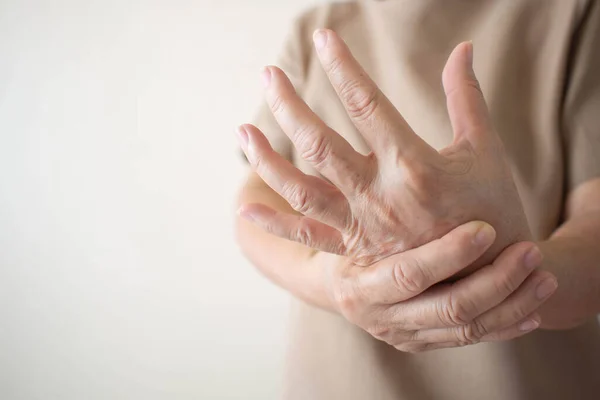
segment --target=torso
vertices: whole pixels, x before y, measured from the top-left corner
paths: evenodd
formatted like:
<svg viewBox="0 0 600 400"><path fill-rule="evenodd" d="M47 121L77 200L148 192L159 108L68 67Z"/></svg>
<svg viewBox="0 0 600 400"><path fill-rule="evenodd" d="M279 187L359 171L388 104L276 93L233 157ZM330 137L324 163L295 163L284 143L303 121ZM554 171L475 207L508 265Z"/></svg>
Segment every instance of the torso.
<svg viewBox="0 0 600 400"><path fill-rule="evenodd" d="M452 48L461 41L473 40L475 52L475 69L488 103L494 124L507 149L514 175L532 231L538 240L547 238L561 222L565 192L564 142L561 131L561 114L570 47L586 2L573 0L388 0L328 5L313 11L304 18L315 27L330 27L342 35L358 59L419 135L438 150L444 148L452 139L441 81L441 71ZM294 306L285 399L355 399L489 399L508 400L531 399L591 399L600 397L600 329L596 320L576 330L565 332L540 331L512 342L480 345L416 355L405 354L377 341L339 317L298 302ZM319 116L360 151L367 153L368 149L348 118L315 57L309 57L301 95ZM296 164L305 171L315 173L308 165L295 157Z"/></svg>

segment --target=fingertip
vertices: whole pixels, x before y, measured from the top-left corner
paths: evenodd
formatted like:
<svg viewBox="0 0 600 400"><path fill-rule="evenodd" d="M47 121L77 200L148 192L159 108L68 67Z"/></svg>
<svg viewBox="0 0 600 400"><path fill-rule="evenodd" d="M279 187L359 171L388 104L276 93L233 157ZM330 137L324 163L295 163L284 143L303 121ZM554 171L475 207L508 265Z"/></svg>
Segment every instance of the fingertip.
<svg viewBox="0 0 600 400"><path fill-rule="evenodd" d="M256 136L258 134L262 134L262 132L257 127L252 124L246 123L247 124L243 124L237 129L243 129L249 137L254 136Z"/></svg>
<svg viewBox="0 0 600 400"><path fill-rule="evenodd" d="M236 128L236 132L238 139L240 145L244 151L247 151L248 144L249 138L247 130L245 126L241 125Z"/></svg>
<svg viewBox="0 0 600 400"><path fill-rule="evenodd" d="M546 278L542 279L535 290L536 297L539 301L543 301L547 300L550 296L554 294L558 288L558 281L554 275L548 273Z"/></svg>
<svg viewBox="0 0 600 400"><path fill-rule="evenodd" d="M238 216L239 216L251 222L254 222L255 220L254 214L250 211L247 205L243 205L238 208L237 212Z"/></svg>
<svg viewBox="0 0 600 400"><path fill-rule="evenodd" d="M268 139L260 129L251 124L242 124L236 131L241 146L250 164L255 165L259 157L263 156L273 149Z"/></svg>
<svg viewBox="0 0 600 400"><path fill-rule="evenodd" d="M474 46L472 40L468 40L460 43L455 47L449 58L450 59L454 57L458 57L463 60L465 65L472 66L473 60Z"/></svg>
<svg viewBox="0 0 600 400"><path fill-rule="evenodd" d="M318 29L314 31L313 36L313 41L317 50L321 50L322 49L327 45L328 37L328 30L324 29Z"/></svg>
<svg viewBox="0 0 600 400"><path fill-rule="evenodd" d="M472 68L473 60L473 55L474 49L473 42L470 40L461 44L465 47L466 59L470 67L471 66Z"/></svg>
<svg viewBox="0 0 600 400"><path fill-rule="evenodd" d="M254 136L255 132L257 131L261 132L254 125L250 124L242 124L237 128L238 132L238 134L242 134L246 135L248 139L246 140L250 141L252 136Z"/></svg>
<svg viewBox="0 0 600 400"><path fill-rule="evenodd" d="M487 246L492 244L496 237L496 232L494 228L489 224L481 221L476 221L478 222L474 222L474 232L473 243L478 246Z"/></svg>
<svg viewBox="0 0 600 400"><path fill-rule="evenodd" d="M318 54L322 60L328 60L333 54L343 49L347 49L347 46L344 40L334 30L323 28L317 29L313 32L313 42Z"/></svg>
<svg viewBox="0 0 600 400"><path fill-rule="evenodd" d="M455 78L457 77L463 77L466 75L473 77L475 76L473 68L474 52L473 41L466 41L458 44L452 51L448 57L442 73L442 81L446 94L450 91Z"/></svg>
<svg viewBox="0 0 600 400"><path fill-rule="evenodd" d="M541 318L538 313L534 315L530 316L527 320L521 323L520 323L518 327L520 331L524 333L533 331L539 328L541 324Z"/></svg>
<svg viewBox="0 0 600 400"><path fill-rule="evenodd" d="M538 246L534 245L524 254L523 261L524 265L527 270L533 270L541 265L543 260L543 256Z"/></svg>
<svg viewBox="0 0 600 400"><path fill-rule="evenodd" d="M270 84L272 79L272 72L270 66L266 66L261 68L260 75L261 81L263 85L263 87L267 88Z"/></svg>

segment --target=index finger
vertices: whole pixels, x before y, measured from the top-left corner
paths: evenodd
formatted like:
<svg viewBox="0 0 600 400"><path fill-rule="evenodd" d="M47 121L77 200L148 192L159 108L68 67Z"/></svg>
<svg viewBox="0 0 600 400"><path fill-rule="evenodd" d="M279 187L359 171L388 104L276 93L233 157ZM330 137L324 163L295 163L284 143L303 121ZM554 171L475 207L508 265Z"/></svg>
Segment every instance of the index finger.
<svg viewBox="0 0 600 400"><path fill-rule="evenodd" d="M356 188L364 185L372 179L375 169L369 159L356 151L344 138L324 123L310 108L296 92L290 80L283 71L275 67L266 67L263 71L263 78L266 88L266 97L274 117L282 129L293 143L301 157L312 164L323 176L327 178L345 194L352 194Z"/></svg>
<svg viewBox="0 0 600 400"><path fill-rule="evenodd" d="M353 56L343 40L331 30L322 29L314 32L314 40L318 55L326 73L352 121L376 155L382 155L391 151L397 156L401 157L415 151L435 151L418 136L413 131L406 121L390 101L381 91Z"/></svg>

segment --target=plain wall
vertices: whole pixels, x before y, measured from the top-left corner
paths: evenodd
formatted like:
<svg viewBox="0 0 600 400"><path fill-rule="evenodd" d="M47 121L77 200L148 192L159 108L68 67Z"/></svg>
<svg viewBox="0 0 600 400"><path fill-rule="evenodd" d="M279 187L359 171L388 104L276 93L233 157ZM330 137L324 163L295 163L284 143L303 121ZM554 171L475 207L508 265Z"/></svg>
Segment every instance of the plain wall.
<svg viewBox="0 0 600 400"><path fill-rule="evenodd" d="M233 234L234 197L245 170L238 153L234 127L250 120L262 98L258 76L261 65L274 62L293 16L316 1L307 0L153 1L0 0L0 400L166 399L277 399L284 353L288 296L261 277L243 258L235 245Z"/></svg>

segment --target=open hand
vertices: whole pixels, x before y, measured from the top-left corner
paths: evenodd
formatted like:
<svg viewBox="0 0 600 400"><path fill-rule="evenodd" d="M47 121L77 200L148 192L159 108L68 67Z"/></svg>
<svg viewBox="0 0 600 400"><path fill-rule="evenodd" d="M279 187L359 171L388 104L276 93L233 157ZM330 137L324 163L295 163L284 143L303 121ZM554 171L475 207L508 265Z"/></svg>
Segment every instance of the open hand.
<svg viewBox="0 0 600 400"><path fill-rule="evenodd" d="M304 174L273 150L262 133L251 125L243 126L238 130L243 148L254 169L267 184L284 198L301 216L281 213L259 204L247 204L242 207L241 214L272 233L322 251L347 256L356 265L366 266L390 256L419 246L442 236L461 224L475 220L486 221L496 228L497 240L485 256L472 266L479 267L491 262L507 245L532 238L525 215L508 165L502 143L492 127L485 102L472 68L472 45L468 43L459 44L450 56L443 73L443 81L454 138L453 144L438 152L413 132L401 115L367 75L338 36L333 31L323 30L314 35L319 57L328 76L352 120L371 148L372 154L362 156L350 144L318 118L297 94L284 73L276 67L268 67L263 72L268 102L277 121L296 147L300 156L312 164L325 179Z"/></svg>

